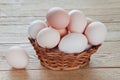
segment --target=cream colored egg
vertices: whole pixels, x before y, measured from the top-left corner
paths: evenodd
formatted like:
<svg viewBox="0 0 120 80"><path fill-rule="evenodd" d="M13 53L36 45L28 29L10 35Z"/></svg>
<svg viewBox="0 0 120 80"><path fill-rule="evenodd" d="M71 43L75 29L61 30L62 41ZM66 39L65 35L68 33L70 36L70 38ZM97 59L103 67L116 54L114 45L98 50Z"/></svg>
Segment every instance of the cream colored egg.
<svg viewBox="0 0 120 80"><path fill-rule="evenodd" d="M18 46L14 46L10 48L9 47L9 51L8 49L6 56L6 59L9 65L10 65L15 68L19 69L24 68L28 65L29 61L28 55L26 51L22 48Z"/></svg>
<svg viewBox="0 0 120 80"><path fill-rule="evenodd" d="M65 36L68 32L66 28L65 29L61 29L57 30L60 34L61 37Z"/></svg>
<svg viewBox="0 0 120 80"><path fill-rule="evenodd" d="M68 30L71 32L83 33L84 30L86 26L87 22L86 18L83 12L78 10L73 10L69 12L70 17L70 21L68 26Z"/></svg>
<svg viewBox="0 0 120 80"><path fill-rule="evenodd" d="M44 28L48 26L47 25L44 21L40 20L36 20L32 22L29 27L28 32L30 37L34 39L36 39L36 37L39 31Z"/></svg>
<svg viewBox="0 0 120 80"><path fill-rule="evenodd" d="M88 42L87 39L83 34L79 33L69 33L69 34L63 37L60 42L58 46L60 51L62 51L66 53L79 53L85 50L87 46Z"/></svg>
<svg viewBox="0 0 120 80"><path fill-rule="evenodd" d="M85 31L85 34L88 39L89 43L93 45L98 45L103 43L105 39L107 31L107 30L104 24L100 22L96 22L98 21L94 22L91 22L93 23L89 24Z"/></svg>
<svg viewBox="0 0 120 80"><path fill-rule="evenodd" d="M59 44L60 39L60 35L58 31L50 27L49 28L45 28L40 31L37 36L37 41L40 46L44 48L55 48L53 47L57 46L58 42Z"/></svg>
<svg viewBox="0 0 120 80"><path fill-rule="evenodd" d="M47 19L47 23L51 26L56 29L62 29L66 28L69 23L69 19L70 17L67 12L68 11L66 11L63 9L59 7L55 7L51 8L48 12L46 17Z"/></svg>

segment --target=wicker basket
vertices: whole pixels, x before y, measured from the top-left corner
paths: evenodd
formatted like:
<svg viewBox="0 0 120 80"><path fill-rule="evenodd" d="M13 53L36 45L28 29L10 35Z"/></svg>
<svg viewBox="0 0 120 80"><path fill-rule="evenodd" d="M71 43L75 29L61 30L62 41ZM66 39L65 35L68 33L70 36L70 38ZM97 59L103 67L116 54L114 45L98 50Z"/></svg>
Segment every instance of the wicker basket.
<svg viewBox="0 0 120 80"><path fill-rule="evenodd" d="M68 54L61 52L58 50L56 49L58 48L51 49L43 48L39 46L36 40L29 38L28 38L33 46L35 50L37 55L38 55L38 57L40 60L42 65L52 70L73 70L81 68L85 66L89 63L90 59L90 56L97 51L97 50L100 46L101 45L95 46L94 46L88 50L84 51L80 53L76 53Z"/></svg>

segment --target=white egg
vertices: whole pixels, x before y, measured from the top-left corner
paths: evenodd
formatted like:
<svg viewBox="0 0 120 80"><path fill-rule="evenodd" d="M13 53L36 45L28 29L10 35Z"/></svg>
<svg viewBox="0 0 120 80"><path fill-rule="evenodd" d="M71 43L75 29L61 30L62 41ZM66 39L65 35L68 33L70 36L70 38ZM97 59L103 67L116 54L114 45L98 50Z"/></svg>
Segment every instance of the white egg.
<svg viewBox="0 0 120 80"><path fill-rule="evenodd" d="M6 56L6 59L9 65L10 65L15 68L19 69L24 68L28 65L29 61L29 59L26 51L22 48L18 46L14 46L10 48L9 47L9 51L8 49Z"/></svg>
<svg viewBox="0 0 120 80"><path fill-rule="evenodd" d="M70 17L70 21L68 26L68 30L71 32L74 32L83 33L84 30L86 26L87 22L86 18L83 12L78 10L73 10L69 12Z"/></svg>
<svg viewBox="0 0 120 80"><path fill-rule="evenodd" d="M28 32L30 37L34 39L35 39L39 31L44 28L48 26L47 25L44 21L40 20L36 20L32 22L29 27Z"/></svg>
<svg viewBox="0 0 120 80"><path fill-rule="evenodd" d="M87 46L88 42L87 39L83 34L79 33L69 33L69 34L63 37L60 42L58 46L60 51L62 51L66 53L79 53L83 51L84 51Z"/></svg>
<svg viewBox="0 0 120 80"><path fill-rule="evenodd" d="M40 31L37 36L37 41L40 46L44 48L55 48L53 47L57 46L58 42L59 44L60 39L60 35L58 31L50 27L49 28L45 28Z"/></svg>
<svg viewBox="0 0 120 80"><path fill-rule="evenodd" d="M85 34L90 44L94 45L98 45L103 43L105 39L107 31L107 30L104 24L100 22L91 22L93 23L89 24L85 31Z"/></svg>

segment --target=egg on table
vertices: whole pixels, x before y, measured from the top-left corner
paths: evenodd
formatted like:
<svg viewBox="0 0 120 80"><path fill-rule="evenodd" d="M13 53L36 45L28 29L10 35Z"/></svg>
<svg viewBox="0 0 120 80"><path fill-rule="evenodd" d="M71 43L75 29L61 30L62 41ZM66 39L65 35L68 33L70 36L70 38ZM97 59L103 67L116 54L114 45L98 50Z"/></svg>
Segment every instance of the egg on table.
<svg viewBox="0 0 120 80"><path fill-rule="evenodd" d="M70 33L68 34L62 38L58 46L60 51L67 53L79 53L83 51L84 51L87 46L88 42L87 39L83 34L79 33Z"/></svg>
<svg viewBox="0 0 120 80"><path fill-rule="evenodd" d="M70 17L67 12L68 11L66 11L63 9L59 7L53 7L55 8L51 8L50 11L49 9L46 17L47 19L47 23L51 26L56 29L61 29L66 28L69 23L69 19Z"/></svg>
<svg viewBox="0 0 120 80"><path fill-rule="evenodd" d="M45 28L41 30L38 34L36 39L39 45L40 46L44 48L52 48L56 47L60 40L60 35L58 31L50 27L46 28Z"/></svg>
<svg viewBox="0 0 120 80"><path fill-rule="evenodd" d="M89 24L85 31L85 34L88 40L91 45L98 45L103 43L104 42L107 31L106 26L102 23L97 21L95 22L91 22L93 23Z"/></svg>
<svg viewBox="0 0 120 80"><path fill-rule="evenodd" d="M28 55L26 51L22 48L18 46L14 46L10 48L9 47L9 51L8 49L6 56L6 59L9 65L10 65L15 68L19 69L24 68L28 65L29 61Z"/></svg>
<svg viewBox="0 0 120 80"><path fill-rule="evenodd" d="M83 33L84 30L86 26L87 22L86 18L83 12L78 10L73 10L69 12L70 17L70 21L68 26L68 30L71 32Z"/></svg>
<svg viewBox="0 0 120 80"><path fill-rule="evenodd" d="M29 27L28 32L30 37L34 39L35 39L39 31L44 28L48 26L47 25L44 21L40 20L36 20L32 22Z"/></svg>

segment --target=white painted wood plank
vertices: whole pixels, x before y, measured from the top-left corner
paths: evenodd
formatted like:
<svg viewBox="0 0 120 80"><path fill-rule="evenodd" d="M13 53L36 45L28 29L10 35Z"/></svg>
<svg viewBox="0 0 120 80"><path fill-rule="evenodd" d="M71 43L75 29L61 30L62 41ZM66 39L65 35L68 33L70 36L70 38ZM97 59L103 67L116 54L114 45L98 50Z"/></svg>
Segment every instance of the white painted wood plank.
<svg viewBox="0 0 120 80"><path fill-rule="evenodd" d="M13 5L15 6L11 5L9 6L3 5L5 6L1 5L0 6L0 16L3 17L12 17L10 16L14 17L18 17L21 16L25 17L34 16L45 16L48 10L49 9L40 9L37 7L32 6L34 7L32 8L27 8L24 6L17 6ZM82 8L84 9L80 8L78 9L82 11L87 15L119 15L120 12L120 8ZM68 12L73 9L67 9ZM25 8L22 8L23 7Z"/></svg>
<svg viewBox="0 0 120 80"><path fill-rule="evenodd" d="M3 80L80 80L78 79L85 80L119 80L120 78L120 72L119 68L111 68L105 69L107 68L103 68L99 69L83 69L71 71L60 71L44 70L14 70L14 69L10 71L1 71L0 74L0 79Z"/></svg>
<svg viewBox="0 0 120 80"><path fill-rule="evenodd" d="M118 0L113 0L115 1L111 0L106 0L108 1L103 0L97 1L99 0L91 0L93 1L89 0L79 0L75 1L71 0L1 0L0 3L1 1L1 5L21 5L22 4L24 6L28 4L29 5L33 5L31 4L36 5L36 7L45 9L48 8L55 6L58 6L66 8L74 9L75 8L76 9L80 7L83 8L89 8L90 7L95 8L99 8L103 7L107 8L112 7L120 7L119 5L120 3L119 4L120 1ZM28 8L33 8L29 6Z"/></svg>
<svg viewBox="0 0 120 80"><path fill-rule="evenodd" d="M10 24L17 25L27 25L34 20L41 19L41 20L45 20L47 18L43 17L40 17L36 16L38 17L32 16L30 17L1 17L0 20L0 25L12 25ZM94 20L100 21L106 23L111 23L109 22L114 23L119 23L120 21L119 19L120 15L111 15L113 16L109 15L104 15L100 16L87 16L93 19Z"/></svg>

